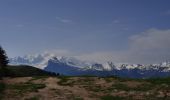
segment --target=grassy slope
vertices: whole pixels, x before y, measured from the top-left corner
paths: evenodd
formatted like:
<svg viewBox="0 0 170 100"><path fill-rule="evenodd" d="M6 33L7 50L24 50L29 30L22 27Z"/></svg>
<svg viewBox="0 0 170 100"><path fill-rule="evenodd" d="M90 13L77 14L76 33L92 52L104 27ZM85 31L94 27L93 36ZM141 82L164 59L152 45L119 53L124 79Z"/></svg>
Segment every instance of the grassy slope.
<svg viewBox="0 0 170 100"><path fill-rule="evenodd" d="M5 76L8 77L34 77L49 76L56 76L56 74L42 70L31 66L23 65L19 65L11 66L13 65L8 65L5 69L1 70L3 69L0 69L0 74L3 73L5 73ZM2 79L0 79L0 100L1 100L2 96L4 95L3 93L6 88L6 84L4 84ZM32 84L26 84L25 86L25 83L23 87L20 88L23 89L25 90L24 86L25 87L29 89L31 89L30 86L32 86ZM36 85L33 85L34 86L32 87L36 87ZM21 83L19 86L21 85L22 87ZM39 84L38 85L39 87Z"/></svg>
<svg viewBox="0 0 170 100"><path fill-rule="evenodd" d="M13 66L9 65L11 66L7 66L7 72L6 70L7 74L6 72L7 76L14 77L19 77L34 76L55 76L55 74L50 72L47 72L43 70L30 66L25 65Z"/></svg>

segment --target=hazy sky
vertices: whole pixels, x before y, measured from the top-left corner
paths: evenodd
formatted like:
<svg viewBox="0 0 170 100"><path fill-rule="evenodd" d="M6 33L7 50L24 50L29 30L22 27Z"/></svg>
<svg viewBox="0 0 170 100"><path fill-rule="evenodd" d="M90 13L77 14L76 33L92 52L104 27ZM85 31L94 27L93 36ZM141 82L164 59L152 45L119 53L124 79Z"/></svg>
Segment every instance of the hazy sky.
<svg viewBox="0 0 170 100"><path fill-rule="evenodd" d="M69 55L75 55L83 59L96 60L100 61L107 60L118 62L148 63L160 62L170 58L170 0L0 0L0 43L7 52L10 57L18 56L22 56L26 54L30 54L39 53L46 51L54 51L58 54Z"/></svg>

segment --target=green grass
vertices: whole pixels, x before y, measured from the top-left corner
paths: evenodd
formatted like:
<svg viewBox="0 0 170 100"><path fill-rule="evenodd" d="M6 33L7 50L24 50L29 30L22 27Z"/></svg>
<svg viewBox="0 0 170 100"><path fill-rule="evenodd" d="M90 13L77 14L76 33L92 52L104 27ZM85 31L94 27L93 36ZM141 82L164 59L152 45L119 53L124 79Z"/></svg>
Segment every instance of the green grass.
<svg viewBox="0 0 170 100"><path fill-rule="evenodd" d="M40 84L26 83L22 83L20 84L14 84L8 85L8 87L6 88L10 89L15 90L17 94L22 94L28 92L36 92L39 90L37 89L42 89L46 87L46 85L44 84Z"/></svg>
<svg viewBox="0 0 170 100"><path fill-rule="evenodd" d="M3 93L5 89L6 88L4 83L0 83L0 100L2 99L4 93Z"/></svg>
<svg viewBox="0 0 170 100"><path fill-rule="evenodd" d="M161 84L165 84L170 85L170 77L166 77L168 78L155 78L147 79L145 80L153 84L157 85Z"/></svg>
<svg viewBox="0 0 170 100"><path fill-rule="evenodd" d="M95 92L102 92L103 90L101 86L95 86L91 85L93 86L86 87L87 90Z"/></svg>
<svg viewBox="0 0 170 100"><path fill-rule="evenodd" d="M64 76L57 77L61 80L57 83L60 85L65 86L73 86L75 82L75 81L70 79L70 77L65 76Z"/></svg>
<svg viewBox="0 0 170 100"><path fill-rule="evenodd" d="M122 90L129 91L131 88L124 84L120 83L115 83L117 84L113 84L111 88L113 89Z"/></svg>
<svg viewBox="0 0 170 100"><path fill-rule="evenodd" d="M0 83L0 95L5 89L5 84L4 83Z"/></svg>
<svg viewBox="0 0 170 100"><path fill-rule="evenodd" d="M84 85L93 85L94 83L94 79L93 78L95 77L83 77L83 78L78 80L78 83L80 83Z"/></svg>
<svg viewBox="0 0 170 100"><path fill-rule="evenodd" d="M138 86L134 87L129 87L125 84L121 83L115 83L117 84L113 84L112 87L107 90L110 90L111 91L115 89L119 90L130 91L148 91L153 89L157 86L150 84L142 84Z"/></svg>
<svg viewBox="0 0 170 100"><path fill-rule="evenodd" d="M132 90L139 91L148 91L153 89L157 87L156 86L152 84L142 84L134 88L132 88Z"/></svg>
<svg viewBox="0 0 170 100"><path fill-rule="evenodd" d="M170 89L170 77L166 77L168 78L158 78L142 79L138 79L122 78L116 78L120 83L113 84L112 87L111 89L110 87L110 90L115 89L129 91L133 91L131 90L136 91L147 91L155 89L162 90L166 90ZM134 88L131 87L126 86L128 85L122 84L123 83L121 82L126 83L126 81L133 81L140 82L144 83L136 87L132 87ZM106 81L111 81L111 79L108 80L106 77Z"/></svg>
<svg viewBox="0 0 170 100"><path fill-rule="evenodd" d="M112 79L114 78L104 78L104 80L108 83L115 81Z"/></svg>

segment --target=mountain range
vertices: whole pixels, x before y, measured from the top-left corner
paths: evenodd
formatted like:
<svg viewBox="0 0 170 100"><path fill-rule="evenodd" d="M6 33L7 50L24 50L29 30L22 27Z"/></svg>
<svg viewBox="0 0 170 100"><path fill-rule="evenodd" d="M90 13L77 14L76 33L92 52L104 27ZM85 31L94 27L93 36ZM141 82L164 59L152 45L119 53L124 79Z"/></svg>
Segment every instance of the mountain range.
<svg viewBox="0 0 170 100"><path fill-rule="evenodd" d="M61 75L76 76L86 75L93 76L103 76L101 77L110 76L117 76L122 77L137 78L141 78L160 77L165 77L170 76L170 62L168 62L168 61L157 64L146 64L148 65L140 64L123 64L111 62L100 63L96 62L83 61L78 59L74 57L70 57L58 56L50 54L41 54L37 55L29 55L21 57L10 58L10 64L13 65L29 65L34 66L43 70L53 72L63 74Z"/></svg>

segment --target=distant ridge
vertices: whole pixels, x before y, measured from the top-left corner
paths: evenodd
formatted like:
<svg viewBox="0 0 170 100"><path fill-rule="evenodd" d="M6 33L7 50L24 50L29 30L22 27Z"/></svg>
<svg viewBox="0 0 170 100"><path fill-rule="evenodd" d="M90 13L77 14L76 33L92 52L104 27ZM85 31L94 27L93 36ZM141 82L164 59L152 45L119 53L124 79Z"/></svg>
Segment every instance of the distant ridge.
<svg viewBox="0 0 170 100"><path fill-rule="evenodd" d="M99 63L97 62L91 62L83 61L73 57L56 56L46 55L36 55L35 57L33 56L18 57L10 59L11 63L11 64L16 65L21 64L33 66L38 66L36 67L50 72L59 73L62 75L75 76L85 75L102 76L110 76L114 75L122 77L139 78L161 77L166 77L170 76L170 62L168 62L168 61L156 64L146 64L148 65L140 64L126 64L120 63L120 64L112 62Z"/></svg>
<svg viewBox="0 0 170 100"><path fill-rule="evenodd" d="M56 74L51 72L48 72L44 70L42 70L38 68L26 65L9 65L8 67L7 65L6 76L9 77L23 77L38 76L56 76Z"/></svg>

